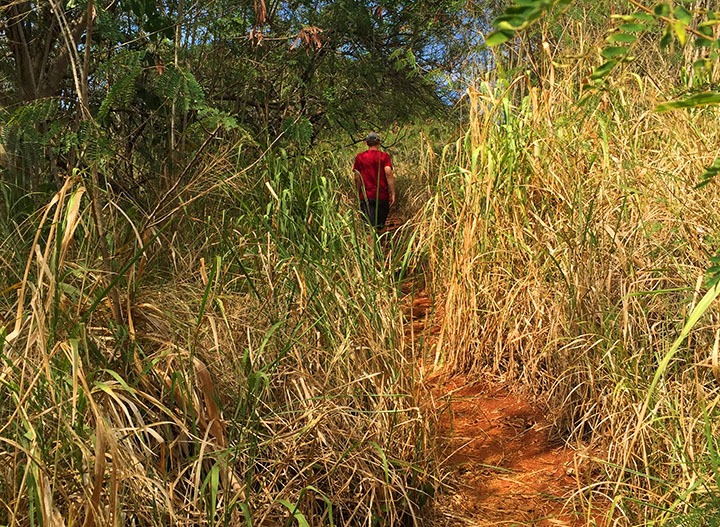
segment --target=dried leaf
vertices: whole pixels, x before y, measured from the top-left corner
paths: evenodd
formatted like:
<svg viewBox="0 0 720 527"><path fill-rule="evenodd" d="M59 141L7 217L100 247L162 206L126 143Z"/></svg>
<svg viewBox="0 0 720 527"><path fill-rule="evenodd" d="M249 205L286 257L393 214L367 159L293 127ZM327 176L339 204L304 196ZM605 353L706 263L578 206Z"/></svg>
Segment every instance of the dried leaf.
<svg viewBox="0 0 720 527"><path fill-rule="evenodd" d="M223 423L219 408L215 399L215 388L209 371L204 363L195 357L193 360L198 390L203 395L204 405L201 401L199 409L200 425L208 427L210 433L216 440L220 447L224 447L228 444Z"/></svg>
<svg viewBox="0 0 720 527"><path fill-rule="evenodd" d="M81 199L85 191L85 187L79 187L73 194L69 200L66 215L63 236L61 243L61 248L60 252L59 265L63 263L72 240L77 226L79 222L79 210L81 203Z"/></svg>
<svg viewBox="0 0 720 527"><path fill-rule="evenodd" d="M300 30L297 36L297 41L301 42L307 49L311 49L318 50L322 48L323 44L320 36L323 31L321 28L313 26L306 26ZM294 43L291 49L296 47Z"/></svg>
<svg viewBox="0 0 720 527"><path fill-rule="evenodd" d="M250 31L249 37L248 37L253 46L260 46L264 37L262 32L259 28L255 27Z"/></svg>

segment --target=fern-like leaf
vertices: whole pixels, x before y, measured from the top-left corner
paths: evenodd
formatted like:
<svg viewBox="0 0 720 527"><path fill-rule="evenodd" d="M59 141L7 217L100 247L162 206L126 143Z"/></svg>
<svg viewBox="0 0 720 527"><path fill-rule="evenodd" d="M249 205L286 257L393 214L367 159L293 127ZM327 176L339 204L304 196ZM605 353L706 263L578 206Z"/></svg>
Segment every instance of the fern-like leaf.
<svg viewBox="0 0 720 527"><path fill-rule="evenodd" d="M173 100L178 110L182 112L186 112L192 109L199 109L204 106L205 97L204 92L198 81L190 71L182 68L178 68L171 65L165 68L161 74L158 74L153 83L152 89L156 95L167 100Z"/></svg>
<svg viewBox="0 0 720 527"><path fill-rule="evenodd" d="M98 111L97 117L99 121L104 121L112 110L127 108L132 102L136 95L136 84L142 72L142 62L145 52L124 52L115 56L103 69L107 70L107 78L113 80L109 80L110 86L106 95L102 102ZM111 78L115 75L115 79Z"/></svg>

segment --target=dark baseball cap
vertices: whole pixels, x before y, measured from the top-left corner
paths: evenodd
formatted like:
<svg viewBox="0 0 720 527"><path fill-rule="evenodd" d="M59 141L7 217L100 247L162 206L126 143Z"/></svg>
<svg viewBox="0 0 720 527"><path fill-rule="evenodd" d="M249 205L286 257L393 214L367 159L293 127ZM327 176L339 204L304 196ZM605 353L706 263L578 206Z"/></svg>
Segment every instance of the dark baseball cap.
<svg viewBox="0 0 720 527"><path fill-rule="evenodd" d="M382 141L380 135L375 132L371 132L365 137L364 141L368 143L369 144L378 144Z"/></svg>

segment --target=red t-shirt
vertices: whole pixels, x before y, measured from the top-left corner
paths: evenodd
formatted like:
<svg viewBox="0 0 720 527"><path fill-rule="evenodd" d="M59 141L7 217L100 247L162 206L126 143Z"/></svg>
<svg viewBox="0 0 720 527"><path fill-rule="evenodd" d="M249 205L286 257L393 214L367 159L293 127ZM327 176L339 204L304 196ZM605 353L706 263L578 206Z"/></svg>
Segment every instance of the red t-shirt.
<svg viewBox="0 0 720 527"><path fill-rule="evenodd" d="M387 178L385 172L385 167L392 167L390 156L385 152L370 149L357 155L354 162L353 170L357 170L361 174L365 189L365 193L368 199L385 200L389 200L389 192ZM360 199L365 199L365 197L361 192Z"/></svg>

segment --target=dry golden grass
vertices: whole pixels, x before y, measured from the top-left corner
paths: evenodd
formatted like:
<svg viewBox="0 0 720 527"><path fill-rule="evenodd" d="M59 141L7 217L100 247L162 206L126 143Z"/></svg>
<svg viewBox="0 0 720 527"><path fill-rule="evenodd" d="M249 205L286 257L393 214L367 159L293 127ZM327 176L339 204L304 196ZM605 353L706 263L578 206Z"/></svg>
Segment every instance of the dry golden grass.
<svg viewBox="0 0 720 527"><path fill-rule="evenodd" d="M414 384L414 368L405 355L401 315L391 273L383 269L356 218L333 198L341 184L335 177L281 158L267 160L260 173L273 192L268 197L250 168L226 175L229 161L225 158L210 162L182 188L172 189L142 223L133 223L119 201L104 210L115 254L111 272L98 259L96 234L82 179L69 179L36 220L22 283L11 291L13 314L1 341L0 399L11 402L0 407L0 524L64 525L331 525L415 523L439 476L432 455L431 425ZM118 325L107 295L111 287L117 291L123 323ZM308 177L293 181L292 171ZM190 197L205 194L192 205Z"/></svg>
<svg viewBox="0 0 720 527"><path fill-rule="evenodd" d="M205 154L145 211L110 196L103 211L113 261L99 257L98 236L83 180L70 177L46 207L17 228L18 238L0 244L0 262L13 262L19 246L24 258L4 288L0 360L0 412L0 523L58 525L302 525L419 524L422 506L442 477L433 456L433 417L425 406L415 367L424 349L404 338L395 272L420 269L444 317L432 360L447 371L500 375L546 402L558 433L587 454L588 478L573 505L608 510L608 523L633 525L702 513L718 493L719 312L713 303L679 346L672 345L705 293L703 275L720 237L716 187L693 188L700 174L718 155L718 114L714 109L658 114L652 108L667 96L635 76L619 77L609 89L578 106L576 94L593 57L592 47L586 46L563 70L547 61L538 86L523 75L510 82L477 82L467 93L468 127L457 141L438 151L425 136L415 157L414 192L402 197L406 213L419 210L398 236L391 258L383 262L347 206L344 164L327 168L266 151L257 162L235 167L227 150Z"/></svg>
<svg viewBox="0 0 720 527"><path fill-rule="evenodd" d="M423 232L418 248L428 256L435 294L442 299L445 315L434 362L452 371L500 375L547 401L559 434L595 455L598 468L577 500L608 508L609 521L639 525L670 512L688 512L718 491L712 472L718 428L716 419L718 307L712 304L667 367L661 362L706 290L703 279L719 237L716 187L694 188L704 170L718 155L720 113L713 108L659 114L652 109L668 95L658 92L652 83L621 74L608 89L577 105L578 72L584 71L577 60L570 69L556 71L551 64L540 86L530 86L523 75L511 83L479 82L469 88L465 101L470 113L468 129L454 146L446 148L438 164L439 184L428 188L431 200L415 221Z"/></svg>

